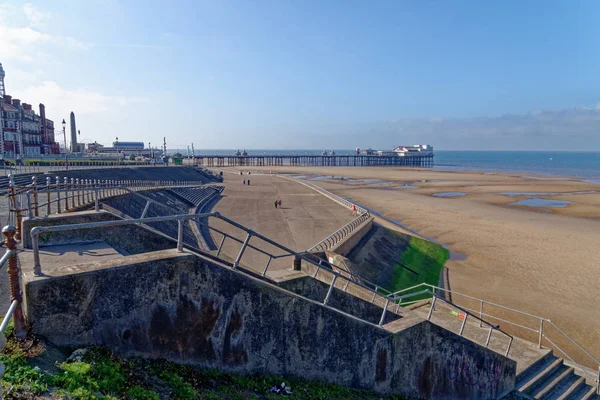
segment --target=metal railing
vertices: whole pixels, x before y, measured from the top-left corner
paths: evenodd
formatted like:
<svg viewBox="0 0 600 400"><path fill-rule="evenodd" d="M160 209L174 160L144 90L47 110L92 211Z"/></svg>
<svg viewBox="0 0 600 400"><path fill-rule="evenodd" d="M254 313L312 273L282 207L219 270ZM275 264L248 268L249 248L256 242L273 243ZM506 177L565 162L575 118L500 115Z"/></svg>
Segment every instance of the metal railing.
<svg viewBox="0 0 600 400"><path fill-rule="evenodd" d="M12 226L6 226L2 229L2 233L5 237L4 243L7 250L0 260L0 271L5 264L8 264L7 270L9 278L10 296L11 301L10 306L0 325L0 335L3 335L14 315L14 323L16 338L23 339L26 335L26 330L22 306L22 295L20 277L20 271L17 258L17 243L14 237L16 233L16 229Z"/></svg>
<svg viewBox="0 0 600 400"><path fill-rule="evenodd" d="M293 257L309 264L316 268L317 273L321 271L331 276L331 281L326 295L321 304L327 305L338 279L346 282L344 290L348 291L350 286L373 294L373 298L378 297L385 302L381 317L378 326L382 326L386 313L390 311L397 314L395 310L388 310L392 305L389 297L365 285L360 281L356 281L330 269L313 260L304 253L299 253L292 250L227 218L216 212L210 213L174 215L157 217L108 221L66 225L48 226L35 226L30 232L32 243L34 259L34 275L43 276L40 254L40 246L39 237L42 232L58 232L72 230L97 228L113 226L142 225L159 222L178 221L178 232L176 242L177 251L182 252L184 247L195 251L200 250L184 244L183 239L183 229L185 221L193 220L197 221L215 218L225 222L245 233L245 238L241 240L229 234L210 226L205 222L209 229L223 236L216 254L216 258L223 263L231 265L232 269L246 273L250 272L243 267L239 267L245 252L249 248L257 251L267 257L267 261L262 273L253 275L261 275L265 278L272 260L287 257ZM224 243L229 239L242 244L233 263L219 257L222 251ZM284 254L274 254L251 244L251 239L258 239L282 251ZM359 318L365 322L374 324L364 319ZM346 313L338 308L339 312Z"/></svg>
<svg viewBox="0 0 600 400"><path fill-rule="evenodd" d="M528 333L537 335L538 341L538 348L543 348L545 338L552 348L556 349L574 364L579 365L581 363L575 361L572 354L557 345L559 339L575 347L581 351L585 359L597 368L598 374L596 378L597 384L596 391L600 395L600 361L555 323L549 319L492 302L454 291L425 283L417 285L394 292L392 296L401 297L398 306L403 305L408 305L414 302L402 302L402 299L424 294L422 291L403 295L402 294L422 288L428 288L426 290L433 296L439 296L434 293L437 291L464 298L474 302L480 306L478 310L471 307L463 307L465 311L472 313L478 314L480 319L484 317L509 324L517 329L522 329ZM532 320L536 323L534 327L524 325L523 323L513 321L504 316L493 315L491 311L485 309L487 305L487 309L496 308L508 313L513 313L519 315L521 319ZM560 338L552 337L548 326L553 327L559 334Z"/></svg>
<svg viewBox="0 0 600 400"><path fill-rule="evenodd" d="M508 344L504 354L507 358L514 338L513 336L502 330L498 325L494 325L488 322L481 317L479 317L468 310L440 296L428 289L424 289L426 290L405 294L406 295L397 296L401 291L394 293L392 297L396 303L397 310L400 308L404 299L417 296L428 295L432 296L431 306L428 313L427 320L431 321L436 302L439 300L463 312L462 323L458 335L462 337L469 317L474 318L479 321L480 326L485 325L489 327L488 334L484 345L487 348L489 344L494 330L501 333L508 338Z"/></svg>
<svg viewBox="0 0 600 400"><path fill-rule="evenodd" d="M354 206L358 214L367 214L370 212L368 210L362 207L328 191L318 186L306 181L300 179L294 178L279 174L278 176L282 178L287 179L306 186L318 192L349 209L350 209Z"/></svg>
<svg viewBox="0 0 600 400"><path fill-rule="evenodd" d="M34 217L53 214L54 210L58 213L64 212L94 203L97 210L99 199L120 195L128 191L137 191L176 187L193 187L202 185L202 181L182 181L160 180L151 181L141 180L103 180L97 179L63 178L56 176L53 181L51 177L46 177L45 184L38 183L38 177L34 176L31 184L23 186L16 186L12 175L9 180L8 195L8 207L9 211L7 224L17 226L17 239L21 239L21 221L24 216Z"/></svg>
<svg viewBox="0 0 600 400"><path fill-rule="evenodd" d="M371 214L367 213L363 214L351 221L347 224L337 230L307 250L308 251L324 251L332 248L339 243L349 236L359 227L365 222L369 220Z"/></svg>

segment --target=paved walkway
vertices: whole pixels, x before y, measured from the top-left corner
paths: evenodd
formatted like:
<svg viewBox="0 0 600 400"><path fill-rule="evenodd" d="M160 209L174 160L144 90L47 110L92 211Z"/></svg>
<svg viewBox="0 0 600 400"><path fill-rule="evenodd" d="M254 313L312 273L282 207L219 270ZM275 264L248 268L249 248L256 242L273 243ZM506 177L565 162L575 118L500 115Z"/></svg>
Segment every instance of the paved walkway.
<svg viewBox="0 0 600 400"><path fill-rule="evenodd" d="M265 175L242 175L225 173L224 178L225 189L222 198L213 209L241 224L295 251L302 251L309 248L353 219L350 211L308 187L275 176ZM241 264L261 273L269 257L251 249L244 254ZM243 240L245 236L243 232L213 218L210 225ZM224 246L224 254L234 260L242 245L227 239ZM292 261L289 257L271 262L269 269L277 270L291 267ZM255 237L250 243L261 249L277 254L283 253ZM213 233L213 241L218 246L223 236ZM282 199L282 207L276 209L273 202L277 199ZM251 180L251 186L244 185L243 180Z"/></svg>

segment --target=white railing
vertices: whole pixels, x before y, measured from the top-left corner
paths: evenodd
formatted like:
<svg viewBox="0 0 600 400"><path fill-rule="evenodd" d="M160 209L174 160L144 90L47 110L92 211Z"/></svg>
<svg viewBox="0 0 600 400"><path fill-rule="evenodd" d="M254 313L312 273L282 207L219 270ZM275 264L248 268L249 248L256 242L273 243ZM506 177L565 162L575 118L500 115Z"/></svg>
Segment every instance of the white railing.
<svg viewBox="0 0 600 400"><path fill-rule="evenodd" d="M279 174L278 176L282 178L287 179L306 186L318 192L349 209L355 208L356 212L361 215L370 213L369 211L363 207L349 201L326 190L318 186L306 181L299 179Z"/></svg>
<svg viewBox="0 0 600 400"><path fill-rule="evenodd" d="M69 211L84 206L95 203L95 208L98 209L98 200L123 194L127 191L136 191L178 187L194 187L204 185L202 181L146 180L112 180L65 178L61 180L58 175L54 179L46 177L46 183L38 183L36 176L32 177L32 184L21 186L16 186L12 175L9 181L7 201L9 212L7 224L17 226L17 239L21 238L21 221L24 216L34 217L53 214L54 210L58 213Z"/></svg>
<svg viewBox="0 0 600 400"><path fill-rule="evenodd" d="M307 251L311 252L315 252L328 250L332 248L336 245L341 242L348 237L359 227L364 223L370 219L370 213L365 213L354 219L347 224L337 230L307 250Z"/></svg>
<svg viewBox="0 0 600 400"><path fill-rule="evenodd" d="M536 334L538 338L538 347L542 348L544 344L544 339L555 349L565 356L568 360L577 365L581 365L581 362L575 361L573 353L559 346L556 342L566 343L577 348L581 352L584 357L582 359L595 366L598 371L596 389L598 394L600 394L600 361L555 323L549 319L502 305L461 293L425 283L417 285L394 292L392 295L396 297L408 298L424 294L419 289L426 288L432 296L436 291L445 293L453 297L453 303L456 303L455 296L471 301L479 305L478 310L471 307L462 307L466 310L472 313L478 314L480 318L486 317L486 318L506 323L529 334ZM536 322L534 327L528 326L521 322L517 322L504 315L511 313L518 315L520 320L528 320ZM492 314L493 309L497 309L502 310L503 314L502 316ZM405 302L398 302L398 308L402 305L407 305L421 300ZM549 327L552 327L558 333L557 337L553 336ZM418 291L412 294L411 291Z"/></svg>

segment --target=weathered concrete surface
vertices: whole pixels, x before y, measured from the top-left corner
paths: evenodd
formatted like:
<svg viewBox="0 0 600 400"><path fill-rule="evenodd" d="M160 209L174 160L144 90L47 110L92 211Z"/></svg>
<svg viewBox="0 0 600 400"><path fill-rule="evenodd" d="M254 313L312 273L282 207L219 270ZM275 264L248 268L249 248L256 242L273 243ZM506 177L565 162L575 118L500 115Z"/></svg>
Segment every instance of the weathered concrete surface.
<svg viewBox="0 0 600 400"><path fill-rule="evenodd" d="M225 174L223 196L213 208L213 210L295 251L303 251L309 248L355 218L349 210L317 192L301 184L275 176L267 175L250 175L246 173L242 176L233 174ZM244 255L241 263L247 267L261 273L269 257L249 248ZM210 221L211 226L232 235L240 240L244 240L245 233L221 221L215 219ZM234 260L242 245L227 239L223 248L223 254ZM291 268L292 261L289 257L271 261L269 271ZM263 250L279 255L282 251L253 237L250 243ZM212 232L213 240L217 245L221 242L222 235ZM274 200L282 199L282 206L275 209ZM251 180L251 185L243 185L243 180Z"/></svg>
<svg viewBox="0 0 600 400"><path fill-rule="evenodd" d="M26 279L27 315L36 332L58 345L102 344L124 354L166 358L178 362L190 363L246 373L255 372L302 376L308 379L323 380L349 386L403 394L411 398L454 399L492 399L513 389L515 376L514 362L426 321L402 318L381 328L197 256L166 249L166 251L129 256L115 261L117 267L51 278Z"/></svg>
<svg viewBox="0 0 600 400"><path fill-rule="evenodd" d="M365 222L355 230L352 234L345 238L330 249L331 251L346 257L352 250L372 228L373 224L373 217Z"/></svg>
<svg viewBox="0 0 600 400"><path fill-rule="evenodd" d="M327 304L337 309L351 314L374 324L379 324L383 311L383 307L371 303L360 298L347 293L338 287L334 287ZM279 286L285 289L309 298L318 302L323 302L328 292L330 285L305 275L306 276L279 283ZM384 323L386 324L401 318L399 315L388 311L385 316Z"/></svg>
<svg viewBox="0 0 600 400"><path fill-rule="evenodd" d="M124 226L114 226L98 228L87 228L56 232L40 232L40 247L73 244L83 244L103 241L121 253L136 254L157 250L174 248L177 244L161 235L139 226L131 225ZM23 220L23 248L32 249L30 231L34 226L48 226L65 225L104 221L121 220L116 216L107 212L82 211L78 212L47 216L42 218L27 219Z"/></svg>

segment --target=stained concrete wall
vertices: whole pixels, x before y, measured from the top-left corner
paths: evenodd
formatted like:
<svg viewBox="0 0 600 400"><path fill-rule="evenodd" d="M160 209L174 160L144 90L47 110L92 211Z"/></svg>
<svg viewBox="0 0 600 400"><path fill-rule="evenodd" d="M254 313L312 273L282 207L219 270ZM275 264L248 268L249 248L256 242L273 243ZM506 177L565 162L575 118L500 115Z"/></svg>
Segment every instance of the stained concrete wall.
<svg viewBox="0 0 600 400"><path fill-rule="evenodd" d="M79 229L57 232L40 232L40 247L55 245L89 243L103 241L121 252L128 254L136 254L159 250L171 249L176 247L176 243L171 240L140 226L128 225L97 228ZM83 211L30 219L23 219L23 248L32 249L30 231L34 226L50 226L121 220L116 216L107 212Z"/></svg>
<svg viewBox="0 0 600 400"><path fill-rule="evenodd" d="M36 278L25 282L28 318L36 333L61 346L100 344L127 355L162 357L175 361L246 373L264 373L303 376L308 379L329 381L348 386L402 394L410 398L451 399L494 399L514 388L515 362L426 321L401 319L381 328L197 256L169 250L124 258L128 265L59 277Z"/></svg>
<svg viewBox="0 0 600 400"><path fill-rule="evenodd" d="M337 287L333 289L327 303L337 309L351 314L374 324L379 324L383 312L383 308L345 292L341 289ZM279 281L278 286L290 291L301 295L318 302L323 302L328 292L330 285L308 276L306 276L280 282ZM384 319L385 324L398 320L400 316L391 312L387 312ZM344 285L342 280L341 284Z"/></svg>

